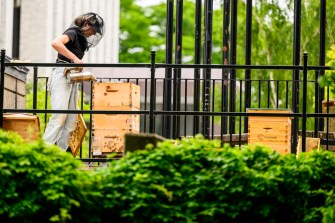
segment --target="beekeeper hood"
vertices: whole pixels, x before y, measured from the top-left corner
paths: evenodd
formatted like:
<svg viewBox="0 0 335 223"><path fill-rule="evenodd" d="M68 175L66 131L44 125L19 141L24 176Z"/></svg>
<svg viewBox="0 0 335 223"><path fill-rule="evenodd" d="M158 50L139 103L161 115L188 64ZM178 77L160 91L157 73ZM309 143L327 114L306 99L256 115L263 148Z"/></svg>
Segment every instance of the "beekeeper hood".
<svg viewBox="0 0 335 223"><path fill-rule="evenodd" d="M104 21L98 14L91 12L88 13L82 14L75 18L71 25L71 27L77 27L82 31L80 32L85 32L85 25L87 24L93 28L95 32L95 34L88 36L86 36L87 42L87 50L92 47L95 47L99 42L102 38L104 34Z"/></svg>

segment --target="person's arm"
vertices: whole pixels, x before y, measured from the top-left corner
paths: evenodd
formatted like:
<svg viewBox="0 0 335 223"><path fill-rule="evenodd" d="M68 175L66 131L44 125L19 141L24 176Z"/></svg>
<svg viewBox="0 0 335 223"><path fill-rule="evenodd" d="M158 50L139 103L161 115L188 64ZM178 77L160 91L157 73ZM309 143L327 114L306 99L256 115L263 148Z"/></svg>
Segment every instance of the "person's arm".
<svg viewBox="0 0 335 223"><path fill-rule="evenodd" d="M62 35L57 38L53 40L51 44L54 49L59 53L71 60L75 63L83 63L83 61L81 60L74 54L66 48L65 44L69 42L71 40L69 36L67 35Z"/></svg>

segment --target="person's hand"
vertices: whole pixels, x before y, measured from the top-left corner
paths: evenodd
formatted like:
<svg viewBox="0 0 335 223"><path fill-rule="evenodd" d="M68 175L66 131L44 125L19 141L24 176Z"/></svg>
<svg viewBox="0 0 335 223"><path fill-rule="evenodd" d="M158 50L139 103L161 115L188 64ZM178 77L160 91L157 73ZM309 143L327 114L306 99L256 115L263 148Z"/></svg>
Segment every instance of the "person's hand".
<svg viewBox="0 0 335 223"><path fill-rule="evenodd" d="M81 60L77 58L76 57L73 61L74 63L78 64L82 64L85 63Z"/></svg>

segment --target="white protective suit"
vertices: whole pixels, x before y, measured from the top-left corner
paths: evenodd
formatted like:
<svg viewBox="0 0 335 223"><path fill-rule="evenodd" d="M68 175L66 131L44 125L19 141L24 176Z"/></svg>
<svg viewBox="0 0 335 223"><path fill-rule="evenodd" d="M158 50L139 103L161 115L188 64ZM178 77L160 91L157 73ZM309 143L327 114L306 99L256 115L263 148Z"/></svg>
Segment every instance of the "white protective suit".
<svg viewBox="0 0 335 223"><path fill-rule="evenodd" d="M49 77L48 86L51 96L51 110L78 110L78 83L68 83L66 76L64 74L64 67L58 67L54 69L52 75ZM77 114L68 114L54 113L50 119L48 123L44 135L42 139L52 144L55 144L66 151L69 146L69 142L71 133L74 129L76 125Z"/></svg>

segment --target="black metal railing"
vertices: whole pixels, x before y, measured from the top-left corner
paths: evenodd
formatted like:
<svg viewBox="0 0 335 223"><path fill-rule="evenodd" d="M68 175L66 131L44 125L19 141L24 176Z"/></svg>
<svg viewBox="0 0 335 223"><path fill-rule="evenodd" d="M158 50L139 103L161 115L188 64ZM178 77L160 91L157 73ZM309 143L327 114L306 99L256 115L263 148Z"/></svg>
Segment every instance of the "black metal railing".
<svg viewBox="0 0 335 223"><path fill-rule="evenodd" d="M45 63L15 63L5 62L5 50L1 50L0 116L7 112L44 114L44 121L47 122L47 115L52 113L89 114L91 123L93 114L139 114L141 119L140 132L156 133L169 138L177 138L193 136L198 132L211 139L217 138L232 145L241 145L246 143L245 136L248 131L248 116L263 116L292 117L295 121L292 131L291 153L296 153L297 137L300 133L302 140L302 147L304 152L307 136L319 137L319 132L324 130L322 120L326 118L325 126L329 127L329 118L335 118L335 114L324 113L320 112L308 112L307 105L318 109L321 98L311 99L307 97L307 89L313 89L318 96L323 89L318 87L317 78L313 76L332 68L324 66L308 66L308 54L304 53L304 65L268 65L188 64L155 64L155 52L151 52L151 64L66 64L70 67L141 68L148 69L150 77L142 77L130 78L123 74L119 77L113 76L101 78L97 81L106 82L115 80L134 83L141 86L141 108L137 111L111 111L84 109L84 86L81 87L81 103L80 110L52 110L48 108L48 95L45 87L44 108L37 108L38 83L46 86L47 78L38 76L38 67L61 67L65 64ZM33 99L32 108L22 109L3 109L5 67L18 66L33 67ZM236 78L235 73L240 70L259 70L292 71L298 75L298 80L286 79L267 80L259 79L252 79L250 74L247 79ZM268 113L264 114L245 112L249 108L274 108L299 109L291 114ZM210 70L235 71L234 78L220 79L205 74ZM184 69L203 70L205 75L201 78L198 72L194 72L194 77L182 77L181 73ZM156 69L174 70L175 77L156 77ZM92 159L91 142L91 126L89 122L89 143L88 154L80 153L79 157L84 160ZM329 138L328 128L326 128L325 135L320 142L328 149L330 145L335 145L334 141ZM201 90L207 95L201 97ZM166 92L174 92L167 97ZM2 126L2 119L0 119L0 126ZM329 91L326 99L329 100ZM200 85L206 89L200 89ZM250 89L251 93L245 89ZM307 123L312 123L308 127Z"/></svg>

